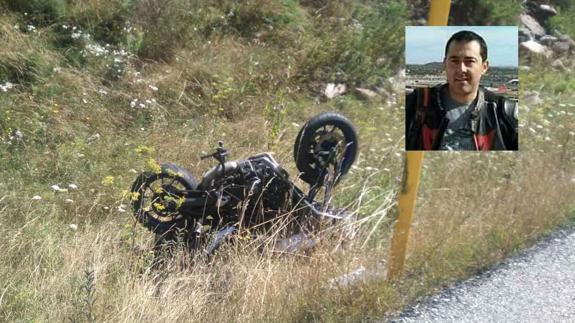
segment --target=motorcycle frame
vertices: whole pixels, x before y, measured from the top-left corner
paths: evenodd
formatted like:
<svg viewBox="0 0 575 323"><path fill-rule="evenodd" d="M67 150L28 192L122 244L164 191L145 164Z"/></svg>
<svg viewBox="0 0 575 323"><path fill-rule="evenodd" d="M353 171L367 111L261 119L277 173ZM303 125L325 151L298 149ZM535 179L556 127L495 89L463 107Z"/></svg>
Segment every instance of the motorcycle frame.
<svg viewBox="0 0 575 323"><path fill-rule="evenodd" d="M294 209L310 212L315 217L319 218L342 219L342 216L334 215L323 211L314 203L314 199L323 182L326 172L321 176L317 183L311 185L307 194L300 188L295 185L288 177L287 173L273 160L269 154L263 153L251 157L247 160L254 160L260 158L267 159L269 167L271 166L275 176L288 185L292 203ZM219 214L221 195L218 191L222 191L221 185L208 185L211 187L204 189L205 181L201 182L197 189L177 191L185 198L178 210L186 217L197 219L209 214ZM223 171L218 174L213 180L220 183L226 182L227 178L225 166L225 161L223 164Z"/></svg>

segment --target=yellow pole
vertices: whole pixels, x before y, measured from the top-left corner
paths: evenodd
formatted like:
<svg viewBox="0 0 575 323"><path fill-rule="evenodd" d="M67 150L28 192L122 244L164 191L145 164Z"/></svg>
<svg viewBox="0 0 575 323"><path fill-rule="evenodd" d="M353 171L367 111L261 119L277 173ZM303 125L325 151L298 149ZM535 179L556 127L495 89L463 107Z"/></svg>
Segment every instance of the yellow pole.
<svg viewBox="0 0 575 323"><path fill-rule="evenodd" d="M451 0L432 0L431 3L429 12L428 23L429 26L446 26L448 23L448 19L450 10Z"/></svg>
<svg viewBox="0 0 575 323"><path fill-rule="evenodd" d="M403 271L407 246L412 219L413 212L415 208L415 202L417 195L418 188L424 154L422 151L409 151L406 154L402 184L398 202L399 214L397 222L394 229L394 234L392 239L389 272L389 279L394 280L400 276Z"/></svg>
<svg viewBox="0 0 575 323"><path fill-rule="evenodd" d="M390 260L388 271L388 276L390 280L395 280L402 274L405 261L407 246L412 219L419 183L424 153L423 151L408 151L406 154L402 184L398 204L399 214L397 222L395 226L391 244ZM432 0L429 12L428 25L435 26L447 25L450 10L451 0Z"/></svg>

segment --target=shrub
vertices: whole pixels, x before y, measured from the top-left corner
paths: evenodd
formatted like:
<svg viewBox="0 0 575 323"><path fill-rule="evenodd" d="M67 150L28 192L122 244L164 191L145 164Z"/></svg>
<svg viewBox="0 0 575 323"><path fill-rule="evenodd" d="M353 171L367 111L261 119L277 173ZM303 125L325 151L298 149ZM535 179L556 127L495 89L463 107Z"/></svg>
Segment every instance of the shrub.
<svg viewBox="0 0 575 323"><path fill-rule="evenodd" d="M507 1L485 0L479 1L473 1L453 0L451 10L449 24L452 25L516 25L518 22L518 17L521 10L521 1L517 0Z"/></svg>
<svg viewBox="0 0 575 323"><path fill-rule="evenodd" d="M557 16L550 18L549 24L552 29L556 29L566 34L573 36L575 35L575 4L571 4L571 2L564 2L562 1L559 7L559 13Z"/></svg>
<svg viewBox="0 0 575 323"><path fill-rule="evenodd" d="M402 62L403 42L403 26L406 21L406 7L402 1L392 1L385 3L378 3L370 7L359 4L352 5L353 9L344 17L335 16L322 18L318 18L318 31L315 42L310 42L309 52L300 69L300 78L307 81L320 80L359 83L388 74L389 70L395 67ZM331 8L331 12L338 12L337 8Z"/></svg>
<svg viewBox="0 0 575 323"><path fill-rule="evenodd" d="M52 23L62 17L65 16L67 7L65 0L29 0L25 1L19 0L4 0L9 10L21 13L26 17L26 19L38 26L45 26Z"/></svg>

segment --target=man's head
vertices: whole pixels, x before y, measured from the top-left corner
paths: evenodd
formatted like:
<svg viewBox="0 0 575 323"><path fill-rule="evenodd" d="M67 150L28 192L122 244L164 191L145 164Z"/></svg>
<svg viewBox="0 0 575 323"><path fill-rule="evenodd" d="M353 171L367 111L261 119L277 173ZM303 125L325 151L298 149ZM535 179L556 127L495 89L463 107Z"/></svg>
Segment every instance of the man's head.
<svg viewBox="0 0 575 323"><path fill-rule="evenodd" d="M483 38L474 32L468 31L461 31L452 35L448 41L445 48L445 55L443 63L449 85L449 93L451 98L462 103L468 103L475 99L481 78L486 72L488 68L487 53L487 47Z"/></svg>

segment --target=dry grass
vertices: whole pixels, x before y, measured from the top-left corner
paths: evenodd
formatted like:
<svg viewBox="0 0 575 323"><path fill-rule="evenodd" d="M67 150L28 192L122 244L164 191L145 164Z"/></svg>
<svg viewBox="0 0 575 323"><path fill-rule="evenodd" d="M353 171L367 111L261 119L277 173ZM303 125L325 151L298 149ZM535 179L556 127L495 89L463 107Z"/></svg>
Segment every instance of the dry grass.
<svg viewBox="0 0 575 323"><path fill-rule="evenodd" d="M261 252L249 242L240 242L225 249L209 264L202 258L190 259L186 253L179 253L160 269L152 269L151 235L138 227L132 227L126 218L123 230L116 219L93 226L89 224L80 225L77 232L55 219L53 213L36 215L26 214L29 219L20 229L3 228L2 244L7 246L3 258L19 271L8 273L6 265L1 270L0 277L10 277L2 287L2 318L9 321L23 317L42 321L91 320L120 322L149 321L269 321L288 321L293 318L319 315L311 309L321 309L323 299L337 300L339 292L345 294L347 290L330 287L329 280L361 265L371 267L382 255L372 249L361 249L356 245L348 245L345 251L334 252L332 243L320 244L313 253L278 256L265 251Z"/></svg>
<svg viewBox="0 0 575 323"><path fill-rule="evenodd" d="M411 259L411 271L416 276L425 273L423 280L442 281L454 281L486 268L533 241L542 234L549 231L568 220L569 215L560 211L571 205L575 187L572 180L573 174L557 171L568 161L559 159L559 154L543 156L533 153L503 154L478 157L474 156L459 156L457 164L453 162L454 154L448 157L438 156L433 169L442 169L441 164L446 165L451 171L437 171L435 183L443 183L443 185L435 185L425 193L419 206L420 211L414 225L414 232L410 247Z"/></svg>
<svg viewBox="0 0 575 323"><path fill-rule="evenodd" d="M335 320L376 318L433 289L488 267L573 216L559 211L570 204L575 188L569 175L554 172L559 160L550 156L542 158L527 153L517 156L505 153L478 157L462 154L428 156L425 183L437 183L422 192L411 241L406 278L399 284L388 284L384 279L389 217L387 210L393 206L393 191L376 197L377 207L371 218L364 218L362 234L343 252L333 253L333 245L325 243L309 254L281 256L259 251L248 242L240 242L225 249L210 264L180 252L161 270L152 268L151 235L121 213L95 224L85 222L76 230L69 228L55 209L42 211L29 201L18 212L21 221L6 222L1 231L4 265L1 270L2 318L9 321L24 318L44 321L89 320L123 322L146 321L268 321ZM361 267L366 268L366 280L349 285L330 286L330 280ZM366 181L354 207L360 211L374 203L368 199L370 192L378 189ZM382 220L376 238L366 242L372 229ZM477 173L469 174L469 166L482 167ZM429 172L434 169L450 168L450 172ZM100 213L83 214L88 219ZM2 200L15 198L12 192ZM473 179L477 185L464 185ZM481 185L491 185L487 191ZM532 176L537 169L539 177Z"/></svg>

